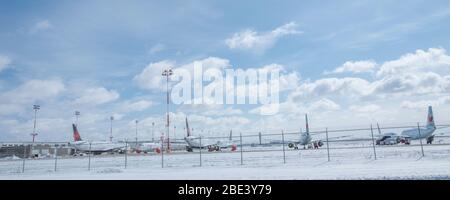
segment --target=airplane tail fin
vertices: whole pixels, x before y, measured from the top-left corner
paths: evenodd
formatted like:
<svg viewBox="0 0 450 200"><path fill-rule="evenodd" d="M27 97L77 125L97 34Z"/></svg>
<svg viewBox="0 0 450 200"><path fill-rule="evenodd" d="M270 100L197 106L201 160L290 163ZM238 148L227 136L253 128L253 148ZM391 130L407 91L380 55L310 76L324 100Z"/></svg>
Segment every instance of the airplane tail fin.
<svg viewBox="0 0 450 200"><path fill-rule="evenodd" d="M306 128L306 132L309 136L309 129L308 118L307 114L305 114L305 118L306 124L305 122Z"/></svg>
<svg viewBox="0 0 450 200"><path fill-rule="evenodd" d="M434 118L432 108L432 106L429 106L428 109L427 123L427 127L435 127Z"/></svg>
<svg viewBox="0 0 450 200"><path fill-rule="evenodd" d="M377 122L377 127L379 135L381 135L381 130L379 124Z"/></svg>
<svg viewBox="0 0 450 200"><path fill-rule="evenodd" d="M186 127L187 137L191 136L191 130L190 130L187 117L186 118Z"/></svg>
<svg viewBox="0 0 450 200"><path fill-rule="evenodd" d="M77 129L77 126L74 124L72 124L73 128L73 135L74 141L80 141L82 140L80 135Z"/></svg>

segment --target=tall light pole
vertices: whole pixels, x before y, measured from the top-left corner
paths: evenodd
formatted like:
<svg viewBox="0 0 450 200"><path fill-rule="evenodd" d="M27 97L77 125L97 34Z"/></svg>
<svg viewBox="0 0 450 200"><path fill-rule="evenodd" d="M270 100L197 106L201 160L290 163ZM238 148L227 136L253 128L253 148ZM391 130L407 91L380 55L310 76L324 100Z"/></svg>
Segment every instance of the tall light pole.
<svg viewBox="0 0 450 200"><path fill-rule="evenodd" d="M174 126L174 141L176 141L176 126Z"/></svg>
<svg viewBox="0 0 450 200"><path fill-rule="evenodd" d="M152 142L154 142L154 128L155 124L156 123L152 122Z"/></svg>
<svg viewBox="0 0 450 200"><path fill-rule="evenodd" d="M167 130L168 144L168 151L170 148L169 136L170 128L169 111L169 104L170 100L169 91L169 76L173 75L173 73L172 69L168 68L170 69L165 69L161 75L166 77L166 81L167 101L167 105L166 109L167 119L166 126Z"/></svg>
<svg viewBox="0 0 450 200"><path fill-rule="evenodd" d="M112 133L112 126L114 118L112 115L110 118L110 123L111 121L110 126L110 141L111 143L113 138Z"/></svg>
<svg viewBox="0 0 450 200"><path fill-rule="evenodd" d="M34 113L34 120L33 133L31 134L33 138L32 140L33 144L35 142L35 138L38 134L36 132L36 124L37 116L37 112L40 108L40 105L33 105L33 108L35 112Z"/></svg>
<svg viewBox="0 0 450 200"><path fill-rule="evenodd" d="M79 111L75 111L76 123L77 128L78 126L78 119L81 113Z"/></svg>
<svg viewBox="0 0 450 200"><path fill-rule="evenodd" d="M138 144L138 125L139 121L137 120L135 120L136 128L135 136L136 144L136 148Z"/></svg>

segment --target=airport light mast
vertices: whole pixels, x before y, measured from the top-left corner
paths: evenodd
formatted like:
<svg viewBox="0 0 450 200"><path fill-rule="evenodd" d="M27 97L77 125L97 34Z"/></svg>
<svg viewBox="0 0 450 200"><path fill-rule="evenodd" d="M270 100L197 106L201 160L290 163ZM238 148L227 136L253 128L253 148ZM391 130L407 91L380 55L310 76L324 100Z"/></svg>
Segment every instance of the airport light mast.
<svg viewBox="0 0 450 200"><path fill-rule="evenodd" d="M137 149L138 141L138 125L139 121L137 120L135 120L136 128L135 126L136 130L135 133L136 147Z"/></svg>
<svg viewBox="0 0 450 200"><path fill-rule="evenodd" d="M79 111L75 111L76 122L75 123L78 128L78 119L81 113Z"/></svg>
<svg viewBox="0 0 450 200"><path fill-rule="evenodd" d="M40 108L40 105L33 105L33 108L35 112L34 113L34 120L33 133L31 134L32 136L32 140L33 144L35 142L35 138L38 134L36 132L36 124L37 116L37 112Z"/></svg>
<svg viewBox="0 0 450 200"><path fill-rule="evenodd" d="M155 124L156 123L152 122L152 142L154 142L154 128Z"/></svg>
<svg viewBox="0 0 450 200"><path fill-rule="evenodd" d="M114 118L112 115L110 118L111 123L110 124L110 141L111 143L113 138L112 131L112 127Z"/></svg>
<svg viewBox="0 0 450 200"><path fill-rule="evenodd" d="M174 126L174 141L176 141L176 126Z"/></svg>
<svg viewBox="0 0 450 200"><path fill-rule="evenodd" d="M172 69L168 68L170 69L165 69L161 75L166 77L166 81L167 101L167 105L166 109L167 119L166 126L167 130L168 144L167 149L170 150L169 134L170 128L169 111L169 103L170 99L169 90L169 76L173 75L173 73Z"/></svg>

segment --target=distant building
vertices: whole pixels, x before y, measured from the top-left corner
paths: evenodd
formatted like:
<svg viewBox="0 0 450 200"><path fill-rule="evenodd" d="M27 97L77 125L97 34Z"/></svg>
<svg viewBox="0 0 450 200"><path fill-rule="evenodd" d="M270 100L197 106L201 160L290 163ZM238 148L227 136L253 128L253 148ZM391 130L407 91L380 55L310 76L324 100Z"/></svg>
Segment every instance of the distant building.
<svg viewBox="0 0 450 200"><path fill-rule="evenodd" d="M12 157L27 158L32 158L51 157L56 155L59 156L66 156L74 154L75 150L66 143L38 143L32 144L10 143L2 143L0 146L0 158Z"/></svg>

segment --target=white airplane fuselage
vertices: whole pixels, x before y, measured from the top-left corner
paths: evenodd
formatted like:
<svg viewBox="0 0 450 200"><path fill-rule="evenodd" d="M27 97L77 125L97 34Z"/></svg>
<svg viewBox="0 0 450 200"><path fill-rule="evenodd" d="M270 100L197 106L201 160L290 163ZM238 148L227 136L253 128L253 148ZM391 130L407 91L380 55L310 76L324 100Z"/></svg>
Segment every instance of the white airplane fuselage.
<svg viewBox="0 0 450 200"><path fill-rule="evenodd" d="M215 142L204 138L203 137L200 141L200 137L193 136L189 136L185 138L185 140L189 147L194 148L204 148L213 145L218 145L218 143L216 140Z"/></svg>
<svg viewBox="0 0 450 200"><path fill-rule="evenodd" d="M110 152L116 150L124 149L126 145L125 144L109 142L107 141L95 141L91 142L85 141L75 141L77 142L72 142L68 144L77 150L77 151L88 152Z"/></svg>
<svg viewBox="0 0 450 200"><path fill-rule="evenodd" d="M138 145L137 150L144 152L154 152L156 149L161 148L161 143L155 143L152 142L148 143L142 143Z"/></svg>
<svg viewBox="0 0 450 200"><path fill-rule="evenodd" d="M432 135L436 129L436 127L432 126L430 126L430 127L410 129L402 131L401 135L405 137L408 137L413 140L421 139L425 139L431 136L433 136Z"/></svg>
<svg viewBox="0 0 450 200"><path fill-rule="evenodd" d="M305 132L301 133L301 134L299 142L300 145L305 145L303 146L310 144L312 139L310 135L306 132Z"/></svg>
<svg viewBox="0 0 450 200"><path fill-rule="evenodd" d="M434 138L433 132L434 133L436 129L436 128L433 115L432 106L428 106L428 113L427 118L426 125L422 127L413 128L405 130L402 131L400 135L393 133L389 133L392 138L398 137L397 138L410 140L427 139L427 143L431 144ZM380 128L378 126L378 130L381 135L381 133Z"/></svg>

